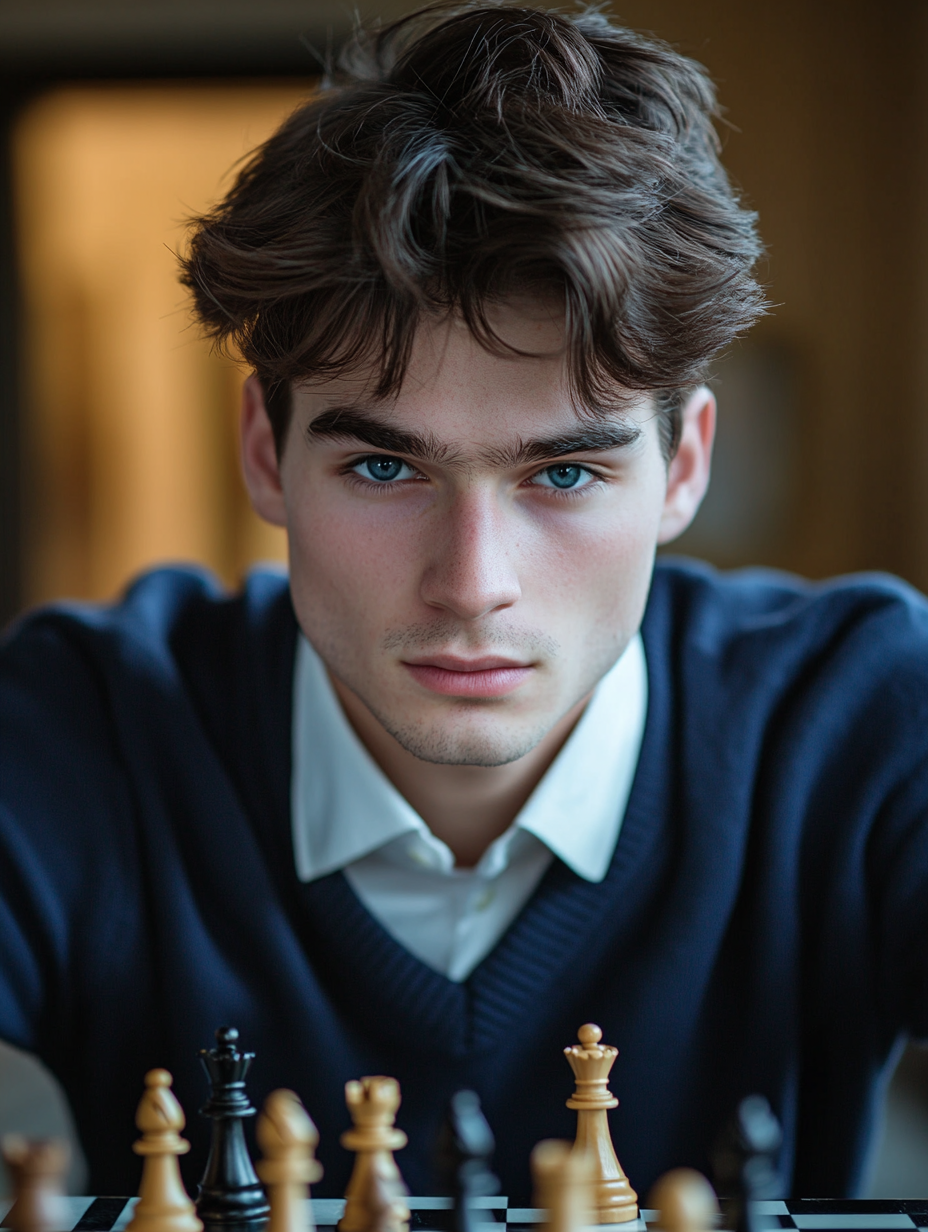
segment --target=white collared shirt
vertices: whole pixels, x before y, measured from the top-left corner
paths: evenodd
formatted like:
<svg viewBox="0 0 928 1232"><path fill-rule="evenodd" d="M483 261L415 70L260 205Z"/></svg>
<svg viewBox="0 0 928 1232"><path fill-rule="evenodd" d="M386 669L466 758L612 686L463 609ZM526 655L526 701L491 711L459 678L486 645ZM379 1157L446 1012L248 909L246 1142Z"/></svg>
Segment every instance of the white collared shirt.
<svg viewBox="0 0 928 1232"><path fill-rule="evenodd" d="M640 635L635 636L620 659L601 680L578 723L508 830L491 844L474 869L456 869L452 851L436 836L377 766L347 720L319 656L301 634L296 654L293 722L292 825L296 872L305 883L341 869L365 907L395 939L422 961L454 981L463 981L495 946L529 898L555 856L588 882L604 879L618 839L639 756L647 709L647 669Z"/></svg>

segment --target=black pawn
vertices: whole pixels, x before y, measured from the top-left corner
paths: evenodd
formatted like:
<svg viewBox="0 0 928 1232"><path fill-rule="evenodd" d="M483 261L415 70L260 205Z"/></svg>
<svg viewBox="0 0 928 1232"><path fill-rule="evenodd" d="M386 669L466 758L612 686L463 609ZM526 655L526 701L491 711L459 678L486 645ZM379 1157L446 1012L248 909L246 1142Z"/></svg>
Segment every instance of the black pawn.
<svg viewBox="0 0 928 1232"><path fill-rule="evenodd" d="M494 1137L481 1109L479 1097L472 1090L461 1090L452 1097L439 1140L439 1166L446 1189L454 1196L452 1232L486 1232L486 1224L494 1220L489 1210L475 1206L474 1199L498 1193L500 1183L489 1167L495 1147Z"/></svg>
<svg viewBox="0 0 928 1232"><path fill-rule="evenodd" d="M717 1143L713 1156L715 1186L722 1203L724 1214L724 1227L735 1232L764 1232L770 1223L758 1216L753 1204L759 1200L780 1197L775 1158L782 1142L782 1129L766 1098L754 1094L742 1100L734 1116Z"/></svg>
<svg viewBox="0 0 928 1232"><path fill-rule="evenodd" d="M217 1045L214 1049L200 1051L199 1056L210 1082L210 1096L200 1113L213 1121L209 1155L196 1202L197 1213L209 1232L258 1232L268 1218L270 1207L254 1170L244 1137L243 1118L253 1116L255 1111L246 1094L244 1080L255 1054L240 1052L236 1046L240 1034L234 1027L220 1027L215 1033Z"/></svg>

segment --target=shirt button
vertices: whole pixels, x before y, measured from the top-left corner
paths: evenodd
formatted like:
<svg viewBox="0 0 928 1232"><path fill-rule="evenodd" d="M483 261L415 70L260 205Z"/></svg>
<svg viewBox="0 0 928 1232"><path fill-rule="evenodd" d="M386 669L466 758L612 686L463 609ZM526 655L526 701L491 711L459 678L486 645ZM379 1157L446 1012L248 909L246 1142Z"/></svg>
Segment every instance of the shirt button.
<svg viewBox="0 0 928 1232"><path fill-rule="evenodd" d="M431 867L433 862L429 853L421 847L417 845L412 845L408 850L408 854L413 861L422 866Z"/></svg>
<svg viewBox="0 0 928 1232"><path fill-rule="evenodd" d="M491 904L495 897L495 892L492 887L487 886L482 892L475 901L474 906L475 910L480 911L486 910Z"/></svg>

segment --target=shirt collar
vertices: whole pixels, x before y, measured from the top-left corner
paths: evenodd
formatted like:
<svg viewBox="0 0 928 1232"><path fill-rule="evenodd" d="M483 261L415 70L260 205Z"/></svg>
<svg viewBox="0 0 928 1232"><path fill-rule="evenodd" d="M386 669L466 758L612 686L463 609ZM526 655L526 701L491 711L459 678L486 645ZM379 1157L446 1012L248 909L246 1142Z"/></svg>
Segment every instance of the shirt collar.
<svg viewBox="0 0 928 1232"><path fill-rule="evenodd" d="M304 881L313 880L343 867L411 831L425 831L436 842L417 813L380 770L352 728L338 700L322 661L302 634L297 645L294 688L292 811L294 850L298 876Z"/></svg>
<svg viewBox="0 0 928 1232"><path fill-rule="evenodd" d="M297 874L303 882L321 878L414 831L435 851L444 870L453 871L453 857L375 763L346 718L322 662L305 637L299 635L295 667L291 800L294 851ZM642 641L637 633L619 660L601 680L577 725L507 832L490 846L477 868L485 876L495 876L506 867L516 832L532 833L577 874L588 881L601 881L606 874L619 834L638 759L647 710L647 671Z"/></svg>
<svg viewBox="0 0 928 1232"><path fill-rule="evenodd" d="M642 639L637 633L617 663L601 680L576 726L516 819L517 826L534 834L580 877L597 883L606 876L617 842L638 761L647 712L647 670Z"/></svg>

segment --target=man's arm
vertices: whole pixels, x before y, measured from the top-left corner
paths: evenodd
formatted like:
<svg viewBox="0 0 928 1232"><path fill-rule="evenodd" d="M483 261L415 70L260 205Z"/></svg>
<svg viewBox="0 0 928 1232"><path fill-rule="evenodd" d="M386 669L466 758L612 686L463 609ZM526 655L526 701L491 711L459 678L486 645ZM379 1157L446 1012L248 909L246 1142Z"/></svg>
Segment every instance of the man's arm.
<svg viewBox="0 0 928 1232"><path fill-rule="evenodd" d="M32 617L15 630L0 652L0 969L0 1038L40 1055L56 1070L66 1063L67 1038L79 1015L79 1006L110 963L132 943L135 929L124 899L134 889L132 805L102 684L67 617L50 613Z"/></svg>

